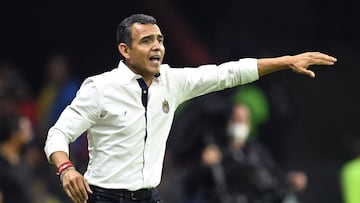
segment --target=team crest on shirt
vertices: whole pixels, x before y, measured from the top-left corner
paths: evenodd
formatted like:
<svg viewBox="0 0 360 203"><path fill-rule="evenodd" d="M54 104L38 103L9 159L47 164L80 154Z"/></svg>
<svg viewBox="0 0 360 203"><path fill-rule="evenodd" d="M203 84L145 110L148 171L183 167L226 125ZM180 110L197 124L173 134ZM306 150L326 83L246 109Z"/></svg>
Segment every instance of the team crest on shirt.
<svg viewBox="0 0 360 203"><path fill-rule="evenodd" d="M169 111L169 107L170 109L168 101L165 99L164 100L162 103L162 108L164 113L168 113Z"/></svg>

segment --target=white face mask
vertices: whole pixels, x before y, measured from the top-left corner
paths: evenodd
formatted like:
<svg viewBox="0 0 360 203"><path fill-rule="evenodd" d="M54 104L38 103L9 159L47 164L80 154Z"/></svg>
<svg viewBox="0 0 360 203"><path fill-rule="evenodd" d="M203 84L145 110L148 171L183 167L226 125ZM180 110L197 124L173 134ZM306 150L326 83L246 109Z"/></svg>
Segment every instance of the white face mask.
<svg viewBox="0 0 360 203"><path fill-rule="evenodd" d="M229 125L228 130L228 134L236 141L246 141L248 137L249 133L249 129L248 125L241 123L234 123L236 124Z"/></svg>

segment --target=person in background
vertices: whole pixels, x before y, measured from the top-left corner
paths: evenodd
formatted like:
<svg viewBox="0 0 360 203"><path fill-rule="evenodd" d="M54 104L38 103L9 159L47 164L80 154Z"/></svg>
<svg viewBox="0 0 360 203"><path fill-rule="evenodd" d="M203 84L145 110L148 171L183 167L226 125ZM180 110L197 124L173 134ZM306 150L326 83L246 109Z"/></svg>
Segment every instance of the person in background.
<svg viewBox="0 0 360 203"><path fill-rule="evenodd" d="M75 96L79 86L79 81L73 77L70 72L70 63L68 58L63 54L57 53L50 56L47 61L45 67L46 79L45 77L46 82L41 89L38 99L38 130L40 135L45 135L49 127L53 125L59 116L66 106L70 104L72 100Z"/></svg>
<svg viewBox="0 0 360 203"><path fill-rule="evenodd" d="M49 128L54 124L61 113L71 102L75 96L80 84L79 80L74 77L71 72L71 65L67 56L62 53L53 53L48 59L45 67L46 69L46 82L42 89L38 98L38 123L37 127L40 143L44 143L45 139L44 135L46 135ZM73 157L72 157L77 164L79 170L84 170L88 159L87 145L85 136L83 136L72 144L71 147Z"/></svg>
<svg viewBox="0 0 360 203"><path fill-rule="evenodd" d="M74 77L71 71L72 64L66 54L60 51L52 53L46 60L45 67L45 82L42 87L38 96L37 105L38 112L37 117L37 124L36 126L37 134L36 138L41 145L38 149L42 151L43 145L41 144L45 142L47 132L49 127L53 125L60 114L71 102L75 96L80 83L76 77ZM53 194L63 202L68 200L61 189L52 183L59 181L53 176L53 172L48 164L40 163L37 171L41 172L44 177L46 173L45 183L39 182L38 186L45 185L43 187L49 190L50 193ZM86 139L84 135L71 145L72 157L73 161L76 163L79 170L83 172L88 159ZM41 155L41 161L46 162Z"/></svg>
<svg viewBox="0 0 360 203"><path fill-rule="evenodd" d="M201 165L190 171L185 180L185 187L189 198L189 202L194 202L198 203L203 202L244 203L254 203L259 202L264 203L297 202L294 192L299 192L305 190L307 183L307 178L304 172L298 171L292 171L286 174L281 170L268 151L262 144L255 139L247 140L252 129L251 114L248 107L245 104L237 103L233 107L231 116L227 124L227 133L229 140L228 145L221 151L216 143L210 143L204 148L201 159Z"/></svg>
<svg viewBox="0 0 360 203"><path fill-rule="evenodd" d="M15 112L2 110L0 113L0 202L9 203L33 203L33 198L31 192L32 175L32 171L25 159L23 152L24 147L32 140L32 128L30 120L26 117Z"/></svg>
<svg viewBox="0 0 360 203"><path fill-rule="evenodd" d="M33 132L26 132L33 134L31 141L23 146L20 151L21 159L21 165L25 165L28 172L33 176L25 178L31 178L31 184L27 189L34 199L33 203L55 203L54 199L57 198L46 189L50 187L45 186L46 181L51 180L46 175L49 170L40 170L43 168L49 166L44 161L41 151L42 146L40 146L42 142L37 139L36 129L32 129L37 123L37 100L33 97L31 88L23 74L15 65L15 63L7 60L0 62L0 112L5 112L4 115L10 115L17 114L16 118L21 115L24 120L29 120L32 131ZM5 152L12 152L7 150L6 150L9 143L15 143L11 142L7 142L7 144L4 144ZM2 198L5 203L3 195L0 193L0 203ZM13 147L14 151L12 151L14 153L20 149ZM0 136L4 136L4 140L6 135L1 134ZM8 123L4 122L3 125L7 125ZM4 167L5 171L9 167ZM0 179L0 184L4 184L1 181ZM7 155L10 153L5 153L3 154ZM14 118L14 115L9 117ZM45 185L42 188L41 185Z"/></svg>
<svg viewBox="0 0 360 203"><path fill-rule="evenodd" d="M33 126L36 122L37 114L37 110L36 101L33 97L32 92L23 74L12 61L2 61L0 64L0 109L16 111L25 116L29 118Z"/></svg>

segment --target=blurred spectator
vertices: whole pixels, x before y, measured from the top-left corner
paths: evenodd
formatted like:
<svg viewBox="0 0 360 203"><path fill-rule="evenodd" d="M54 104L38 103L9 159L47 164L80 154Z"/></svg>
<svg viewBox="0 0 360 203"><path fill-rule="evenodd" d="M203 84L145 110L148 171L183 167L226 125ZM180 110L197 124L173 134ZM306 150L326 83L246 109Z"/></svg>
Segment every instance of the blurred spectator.
<svg viewBox="0 0 360 203"><path fill-rule="evenodd" d="M173 156L170 151L167 151L165 155L164 164L164 168L162 176L162 181L160 185L159 186L159 191L161 195L162 201L165 203L184 203L183 190L182 183L184 176L186 173L186 167L182 167L176 164Z"/></svg>
<svg viewBox="0 0 360 203"><path fill-rule="evenodd" d="M41 89L38 99L38 114L37 121L38 143L44 143L48 130L56 121L62 112L75 96L80 84L79 80L72 75L71 70L71 63L65 54L61 53L57 53L50 55L45 64L45 83ZM35 184L45 189L49 190L49 192L56 195L62 202L69 201L68 199L59 185L54 183L59 183L58 177L53 175L56 173L43 157L41 157L41 161L46 162L41 164L41 168L36 169L46 176L46 183L38 182ZM87 145L85 137L81 136L77 141L71 144L72 158L80 170L85 170L87 163ZM43 152L43 146L40 146L40 151Z"/></svg>
<svg viewBox="0 0 360 203"><path fill-rule="evenodd" d="M249 133L251 138L254 138L258 136L260 132L260 126L262 125L269 120L270 115L269 104L267 97L264 92L261 88L254 85L250 84L246 86L235 92L233 96L233 100L237 103L241 103L245 105L246 105L250 112L251 116L251 128Z"/></svg>
<svg viewBox="0 0 360 203"><path fill-rule="evenodd" d="M41 91L38 100L38 129L41 139L41 143L45 143L45 139L48 130L56 121L66 106L70 104L72 100L75 96L80 84L79 80L71 75L71 66L68 58L63 54L58 53L50 56L46 64L46 82ZM77 164L79 170L83 170L87 164L87 147L86 140L83 136L71 145L73 159Z"/></svg>
<svg viewBox="0 0 360 203"><path fill-rule="evenodd" d="M26 117L20 115L20 114L10 111L3 111L0 112L0 193L4 203L32 203L33 199L31 195L31 185L33 176L31 169L25 160L23 152L24 147L32 140L32 129L30 120Z"/></svg>
<svg viewBox="0 0 360 203"><path fill-rule="evenodd" d="M65 108L72 100L75 96L78 88L79 88L79 81L72 77L70 71L69 62L65 55L59 54L55 54L50 56L45 66L46 80L45 84L41 90L38 100L38 129L41 137L45 137L50 126L52 126L56 121L60 114Z"/></svg>
<svg viewBox="0 0 360 203"><path fill-rule="evenodd" d="M205 144L204 138L209 131L215 136L213 138L217 143L226 144L224 139L221 135L225 126L226 118L229 114L230 110L230 102L228 102L228 93L234 91L231 89L195 98L183 104L182 108L175 113L174 123L171 130L168 142L168 152L171 152L174 160L177 165L184 166L198 162L198 157L201 156L202 149Z"/></svg>
<svg viewBox="0 0 360 203"><path fill-rule="evenodd" d="M30 90L28 85L22 75L18 70L14 64L10 62L2 62L0 65L0 108L3 109L16 111L21 113L29 118L33 125L36 121L36 112L37 114L36 106L36 102L33 98Z"/></svg>
<svg viewBox="0 0 360 203"><path fill-rule="evenodd" d="M9 169L9 167L14 168L13 173L6 174L2 171L0 179L7 175L9 179L0 180L0 187L4 187L3 191L7 192L17 189L11 184L7 184L8 181L11 181L19 187L26 187L27 193L24 195L32 194L33 200L19 202L49 203L56 202L54 198L49 194L46 187L40 187L45 184L46 174L41 170L44 166L48 167L48 163L44 160L41 143L37 140L37 136L31 136L31 138L36 138L29 140L23 139L22 141L20 135L17 140L15 134L11 140L1 145L5 148L6 155L10 154L13 158L17 152L21 159L19 163L11 162L6 159L0 159L1 170L5 171ZM18 133L28 134L37 132L31 128L36 124L37 112L37 102L33 98L30 88L22 74L12 62L4 62L0 64L0 111L3 116L2 119L8 116L10 120L4 122L0 124L6 131L6 124L14 126L7 127L9 131L14 134ZM0 203L2 198L4 203L11 202L18 202L18 200L8 201L8 197L4 197L9 194L0 194ZM21 119L26 121L21 121L21 126L19 123L19 132L15 132L16 130L17 119ZM11 135L4 134L2 129L0 137L8 139L3 136L8 136L10 140ZM19 198L23 198L23 188L20 188ZM8 147L15 151L7 151ZM27 129L21 129L24 124ZM16 143L23 146L16 147ZM27 186L19 185L23 183L28 185ZM18 178L13 181L14 176ZM6 167L1 167L7 163Z"/></svg>
<svg viewBox="0 0 360 203"><path fill-rule="evenodd" d="M360 191L359 193L360 185L360 140L358 137L356 141L352 143L355 147L354 146L355 150L352 150L355 152L355 156L351 160L344 164L344 165L341 170L340 177L342 193L344 203L359 203L360 201Z"/></svg>
<svg viewBox="0 0 360 203"><path fill-rule="evenodd" d="M248 106L243 104L235 104L227 126L227 132L229 139L229 144L225 149L221 151L216 144L210 142L203 151L201 164L193 168L188 174L185 181L185 189L190 202L198 203L205 202L242 203L253 203L260 202L264 203L287 202L298 202L293 193L301 191L305 189L307 182L306 175L302 172L294 171L290 172L286 175L282 172L265 147L259 143L256 139L248 140L252 123L251 114Z"/></svg>

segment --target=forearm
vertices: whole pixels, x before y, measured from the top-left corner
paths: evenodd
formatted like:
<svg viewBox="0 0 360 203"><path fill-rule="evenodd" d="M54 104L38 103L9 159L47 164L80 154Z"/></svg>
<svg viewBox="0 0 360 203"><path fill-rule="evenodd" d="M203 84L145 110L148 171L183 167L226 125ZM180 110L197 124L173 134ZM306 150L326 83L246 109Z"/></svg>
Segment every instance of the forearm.
<svg viewBox="0 0 360 203"><path fill-rule="evenodd" d="M76 170L74 166L69 160L68 154L62 151L55 151L57 152L53 152L50 156L51 161L56 165L62 186L66 194L70 197L73 202L87 202L88 198L88 193L92 194L92 192L89 185L82 175Z"/></svg>
<svg viewBox="0 0 360 203"><path fill-rule="evenodd" d="M257 60L259 77L274 72L286 69L290 69L296 73L301 74L307 75L313 78L315 77L315 73L308 69L311 65L327 65L325 66L333 65L338 60L331 56L318 52L307 52L305 53L297 54L297 55L277 57L275 58L266 58Z"/></svg>
<svg viewBox="0 0 360 203"><path fill-rule="evenodd" d="M291 61L290 63L291 57L292 56L281 56L283 57L269 58L265 58L259 59L257 60L259 77L274 72L286 69L289 69L290 67Z"/></svg>
<svg viewBox="0 0 360 203"><path fill-rule="evenodd" d="M69 161L69 157L68 154L62 151L58 151L53 153L52 153L50 157L51 160L57 168L58 168L61 164Z"/></svg>

